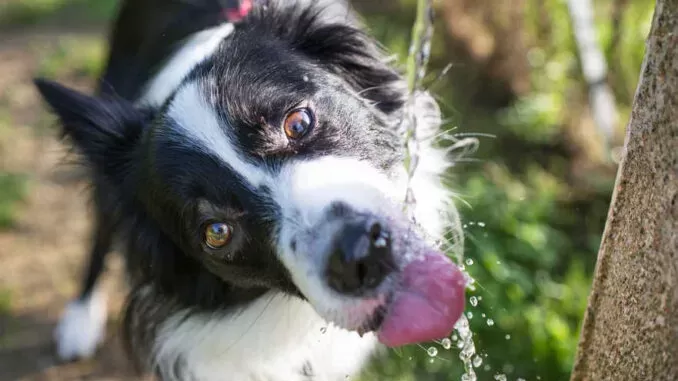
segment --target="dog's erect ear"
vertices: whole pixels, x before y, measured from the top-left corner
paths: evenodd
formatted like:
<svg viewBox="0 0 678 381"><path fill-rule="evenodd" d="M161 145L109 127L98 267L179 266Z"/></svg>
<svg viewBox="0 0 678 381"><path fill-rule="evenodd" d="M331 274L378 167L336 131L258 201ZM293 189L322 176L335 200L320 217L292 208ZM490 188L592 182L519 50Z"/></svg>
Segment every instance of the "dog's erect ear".
<svg viewBox="0 0 678 381"><path fill-rule="evenodd" d="M119 154L126 150L131 149L140 136L143 126L148 119L148 114L135 108L129 101L118 99L105 99L87 95L66 87L55 82L36 78L34 82L42 96L55 114L59 117L63 135L69 137L77 148L91 164L98 165L103 161L110 159L112 154Z"/></svg>

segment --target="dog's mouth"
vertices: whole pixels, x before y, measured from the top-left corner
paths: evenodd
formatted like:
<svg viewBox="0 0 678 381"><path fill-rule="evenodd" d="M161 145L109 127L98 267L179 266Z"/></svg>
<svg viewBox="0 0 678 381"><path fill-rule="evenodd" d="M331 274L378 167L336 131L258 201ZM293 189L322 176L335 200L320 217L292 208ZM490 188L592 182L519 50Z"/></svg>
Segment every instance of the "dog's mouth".
<svg viewBox="0 0 678 381"><path fill-rule="evenodd" d="M288 257L296 270L292 273L295 284L322 317L340 327L363 335L370 332L375 333L380 342L387 346L392 347L441 339L451 334L464 309L465 277L453 262L443 253L433 248L415 232L410 224L400 219L378 217L373 214L334 210L332 216L306 233L291 239L297 251Z"/></svg>
<svg viewBox="0 0 678 381"><path fill-rule="evenodd" d="M432 251L408 263L399 275L399 281L383 300L356 330L361 336L369 332L374 332L382 344L392 347L440 339L449 335L464 309L465 278L459 269L443 254Z"/></svg>
<svg viewBox="0 0 678 381"><path fill-rule="evenodd" d="M285 172L286 183L294 185L278 197L284 207L278 242L280 259L289 271L293 283L321 317L339 327L362 334L374 332L381 343L392 347L440 339L450 335L464 308L465 277L453 262L443 253L431 246L418 226L405 216L398 204L399 194L396 187L377 170L359 161L328 158L320 161L300 163L291 172Z"/></svg>

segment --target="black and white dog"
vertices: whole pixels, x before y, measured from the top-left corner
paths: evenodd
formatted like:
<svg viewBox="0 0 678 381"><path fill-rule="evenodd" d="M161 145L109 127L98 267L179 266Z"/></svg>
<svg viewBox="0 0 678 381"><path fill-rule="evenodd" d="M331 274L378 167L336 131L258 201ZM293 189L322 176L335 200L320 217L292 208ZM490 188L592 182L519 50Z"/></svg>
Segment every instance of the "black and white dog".
<svg viewBox="0 0 678 381"><path fill-rule="evenodd" d="M449 226L450 198L439 178L447 166L444 153L430 144L441 121L436 103L425 93L417 94L415 107L422 154L412 186L417 199L415 224L401 212L408 177L401 165L404 153L401 128L407 95L403 80L370 37L364 34L348 6L338 1L243 1L235 13L219 0L123 0L110 42L110 56L96 96L88 96L47 80L36 80L37 87L91 172L97 219L88 268L80 296L68 306L55 332L58 354L63 360L91 356L102 339L106 317L106 300L95 285L113 241L122 242L130 288L122 329L132 358L163 380L343 380L359 371L377 345L396 346L441 338L449 334L464 308L464 276L445 255L434 248L432 237L440 237Z"/></svg>

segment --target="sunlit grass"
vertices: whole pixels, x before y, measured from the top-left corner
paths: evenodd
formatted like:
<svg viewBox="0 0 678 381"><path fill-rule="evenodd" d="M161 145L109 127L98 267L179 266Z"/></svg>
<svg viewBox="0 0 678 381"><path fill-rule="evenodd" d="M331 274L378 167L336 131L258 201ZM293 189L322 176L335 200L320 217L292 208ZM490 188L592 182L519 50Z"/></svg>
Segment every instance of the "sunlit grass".
<svg viewBox="0 0 678 381"><path fill-rule="evenodd" d="M17 208L21 201L23 201L27 192L27 177L22 174L0 172L0 229L4 229L10 227L14 224L17 212Z"/></svg>
<svg viewBox="0 0 678 381"><path fill-rule="evenodd" d="M7 0L0 3L0 28L8 28L33 25L46 22L62 17L75 20L79 23L96 22L108 20L112 14L117 4L117 0Z"/></svg>
<svg viewBox="0 0 678 381"><path fill-rule="evenodd" d="M103 42L100 38L79 36L77 37L65 38L60 40L50 53L45 55L40 64L36 73L38 76L52 78L70 76L93 78L99 74L103 62L104 50Z"/></svg>

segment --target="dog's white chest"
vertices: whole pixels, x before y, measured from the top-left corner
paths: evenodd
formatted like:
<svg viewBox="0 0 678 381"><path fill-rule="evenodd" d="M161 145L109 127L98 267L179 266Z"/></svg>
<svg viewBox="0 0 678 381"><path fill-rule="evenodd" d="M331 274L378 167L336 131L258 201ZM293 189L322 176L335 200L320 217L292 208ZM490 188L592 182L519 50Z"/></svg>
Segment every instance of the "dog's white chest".
<svg viewBox="0 0 678 381"><path fill-rule="evenodd" d="M215 381L239 381L262 380L273 381L320 380L325 381L346 380L360 370L377 344L372 334L361 338L356 334L327 325L306 302L278 293L270 293L241 310L228 314L197 314L173 317L162 326L155 348L155 360L165 381L176 380Z"/></svg>

